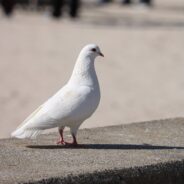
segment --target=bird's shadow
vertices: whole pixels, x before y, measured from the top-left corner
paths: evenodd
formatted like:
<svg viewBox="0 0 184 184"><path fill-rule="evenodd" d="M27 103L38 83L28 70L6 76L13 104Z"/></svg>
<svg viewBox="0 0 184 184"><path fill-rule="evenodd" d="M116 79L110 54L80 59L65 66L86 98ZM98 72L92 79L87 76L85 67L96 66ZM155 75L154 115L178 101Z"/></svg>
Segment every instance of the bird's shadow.
<svg viewBox="0 0 184 184"><path fill-rule="evenodd" d="M146 150L166 150L175 149L184 150L184 147L174 146L165 146L159 145L141 144L80 144L76 146L68 145L30 145L26 146L29 148L36 149L88 149L111 150Z"/></svg>

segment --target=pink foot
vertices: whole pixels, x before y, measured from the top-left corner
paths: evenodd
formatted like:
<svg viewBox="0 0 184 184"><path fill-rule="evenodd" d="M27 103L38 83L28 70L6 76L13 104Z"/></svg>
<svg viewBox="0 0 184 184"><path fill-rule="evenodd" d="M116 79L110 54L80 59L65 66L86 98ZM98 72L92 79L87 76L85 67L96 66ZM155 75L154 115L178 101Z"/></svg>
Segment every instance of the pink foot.
<svg viewBox="0 0 184 184"><path fill-rule="evenodd" d="M75 134L72 134L73 140L73 142L72 143L68 142L65 142L63 136L63 129L65 128L59 128L60 139L57 143L57 145L63 145L74 146L78 146L78 145Z"/></svg>
<svg viewBox="0 0 184 184"><path fill-rule="evenodd" d="M65 145L66 143L62 140L61 140L57 142L57 145Z"/></svg>

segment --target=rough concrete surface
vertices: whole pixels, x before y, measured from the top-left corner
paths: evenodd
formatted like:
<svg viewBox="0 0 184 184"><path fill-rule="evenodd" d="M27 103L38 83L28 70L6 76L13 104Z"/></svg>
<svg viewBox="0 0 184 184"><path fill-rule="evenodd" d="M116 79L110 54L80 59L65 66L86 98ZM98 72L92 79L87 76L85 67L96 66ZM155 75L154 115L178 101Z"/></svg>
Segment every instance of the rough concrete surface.
<svg viewBox="0 0 184 184"><path fill-rule="evenodd" d="M129 184L160 183L164 184L179 183L184 183L184 118L171 119L138 123L134 124L79 130L78 135L79 147L58 146L54 144L59 136L55 133L41 135L37 139L33 140L3 139L0 140L0 183L88 183L124 183ZM69 132L65 132L65 138L69 140Z"/></svg>

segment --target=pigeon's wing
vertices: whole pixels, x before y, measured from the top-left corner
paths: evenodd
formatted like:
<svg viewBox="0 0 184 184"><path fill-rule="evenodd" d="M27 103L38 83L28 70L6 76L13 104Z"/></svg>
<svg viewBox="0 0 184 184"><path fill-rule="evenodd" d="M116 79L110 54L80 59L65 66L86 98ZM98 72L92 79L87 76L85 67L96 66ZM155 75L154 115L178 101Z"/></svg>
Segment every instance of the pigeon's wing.
<svg viewBox="0 0 184 184"><path fill-rule="evenodd" d="M47 113L48 114L50 118L54 119L60 122L62 121L66 122L75 121L80 121L80 119L85 115L82 113L87 111L86 106L91 105L86 103L90 102L90 100L91 88L86 86L82 86L77 88L75 86L74 88L70 87L67 88L61 93L56 94L48 103L47 106L45 106Z"/></svg>
<svg viewBox="0 0 184 184"><path fill-rule="evenodd" d="M64 87L57 93L52 97L45 103L42 105L29 116L12 134L12 137L23 138L33 138L37 136L42 130L52 128L59 126L62 122L64 123L71 120L75 119L78 113L80 117L80 113L77 112L80 111L80 107L83 103L87 97L89 93L89 89L88 88L84 88L74 89L70 87Z"/></svg>

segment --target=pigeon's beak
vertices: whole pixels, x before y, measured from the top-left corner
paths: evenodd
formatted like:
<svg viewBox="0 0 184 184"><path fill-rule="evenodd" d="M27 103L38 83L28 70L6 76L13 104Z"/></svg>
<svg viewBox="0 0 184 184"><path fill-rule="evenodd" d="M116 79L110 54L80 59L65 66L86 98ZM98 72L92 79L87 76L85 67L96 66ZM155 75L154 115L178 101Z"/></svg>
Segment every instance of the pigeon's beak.
<svg viewBox="0 0 184 184"><path fill-rule="evenodd" d="M105 56L100 52L99 51L99 55L103 57Z"/></svg>

